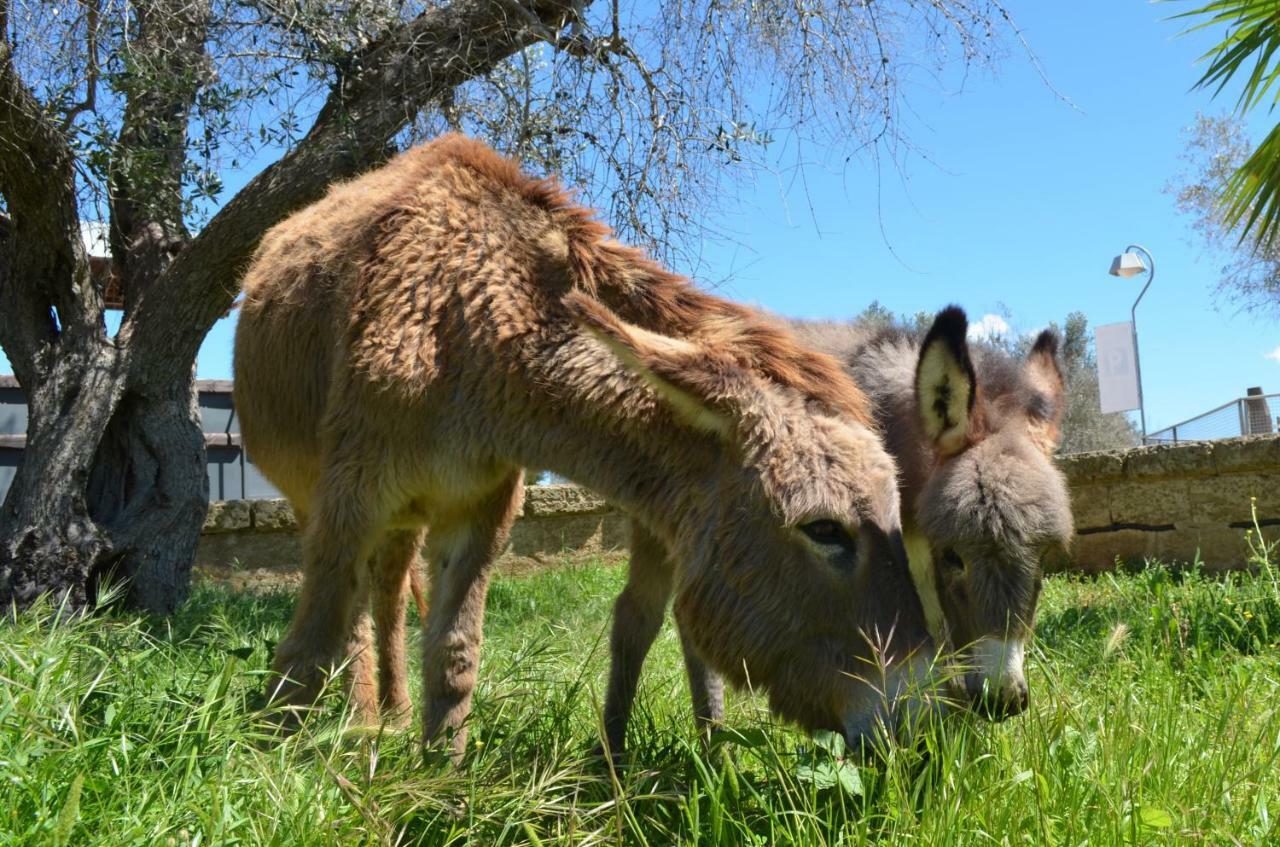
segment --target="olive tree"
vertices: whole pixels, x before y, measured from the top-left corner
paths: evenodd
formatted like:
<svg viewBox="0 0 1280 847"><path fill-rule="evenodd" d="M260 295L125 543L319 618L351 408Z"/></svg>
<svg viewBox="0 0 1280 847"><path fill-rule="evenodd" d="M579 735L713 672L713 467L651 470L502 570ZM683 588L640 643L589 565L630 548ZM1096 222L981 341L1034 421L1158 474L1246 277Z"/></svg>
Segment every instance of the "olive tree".
<svg viewBox="0 0 1280 847"><path fill-rule="evenodd" d="M265 229L321 195L333 181L357 175L416 137L452 127L470 132L579 186L626 236L654 246L688 245L702 233L719 199L771 159L775 141L801 162L813 144L873 156L898 155L907 145L899 116L914 75L989 64L1020 38L1001 5L990 0L667 0L635 5L574 0L352 0L337 5L310 0L82 0L75 2L0 1L0 343L28 399L30 414L25 458L0 512L0 604L22 606L49 592L78 608L93 604L97 582L107 574L126 579L129 603L158 613L183 600L207 499L204 444L193 391L194 358L209 328L233 305L240 275ZM79 233L83 218L107 222L114 268L95 274ZM264 158L273 160L231 197L221 186L226 172ZM118 287L122 308L118 329L108 330L103 290Z"/></svg>
<svg viewBox="0 0 1280 847"><path fill-rule="evenodd" d="M1096 355L1087 319L1082 312L1071 312L1060 329L1061 341L1059 355L1067 391L1067 401L1062 423L1062 438L1058 450L1063 454L1134 447L1139 444L1140 434L1126 413L1102 413Z"/></svg>
<svg viewBox="0 0 1280 847"><path fill-rule="evenodd" d="M1280 238L1248 238L1242 222L1232 216L1230 207L1223 203L1224 193L1233 178L1250 159L1254 149L1246 137L1242 118L1229 116L1208 116L1200 114L1185 133L1186 147L1182 155L1184 169L1166 188L1174 197L1178 211L1190 217L1193 228L1205 246L1225 259L1220 268L1216 292L1219 298L1244 310L1270 316L1280 315Z"/></svg>

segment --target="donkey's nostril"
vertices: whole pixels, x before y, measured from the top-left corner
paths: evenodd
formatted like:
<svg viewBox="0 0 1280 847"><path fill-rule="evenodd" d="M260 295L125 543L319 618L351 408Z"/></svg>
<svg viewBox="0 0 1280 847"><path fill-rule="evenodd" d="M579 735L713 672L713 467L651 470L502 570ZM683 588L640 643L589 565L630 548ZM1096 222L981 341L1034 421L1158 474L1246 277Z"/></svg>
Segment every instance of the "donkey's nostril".
<svg viewBox="0 0 1280 847"><path fill-rule="evenodd" d="M983 717L994 722L999 722L1018 715L1025 711L1029 704L1029 692L1025 681L1020 680L999 688L994 687L989 680L983 680L977 674L969 675L966 687L974 710Z"/></svg>
<svg viewBox="0 0 1280 847"><path fill-rule="evenodd" d="M995 722L1001 722L1011 716L1006 706L1007 701L997 695L989 694L982 697L977 704L977 710L985 719Z"/></svg>
<svg viewBox="0 0 1280 847"><path fill-rule="evenodd" d="M1025 685L1012 690L1008 689L1000 692L985 691L977 700L975 704L977 710L983 717L995 722L1001 722L1011 717L1015 717L1025 711L1029 703L1029 695Z"/></svg>

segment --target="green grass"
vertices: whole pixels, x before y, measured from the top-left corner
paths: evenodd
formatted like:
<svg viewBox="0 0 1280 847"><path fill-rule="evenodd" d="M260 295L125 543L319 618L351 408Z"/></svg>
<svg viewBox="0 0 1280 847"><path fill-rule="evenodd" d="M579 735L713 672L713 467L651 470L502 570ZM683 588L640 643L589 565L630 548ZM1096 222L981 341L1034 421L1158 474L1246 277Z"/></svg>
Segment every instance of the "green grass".
<svg viewBox="0 0 1280 847"><path fill-rule="evenodd" d="M1025 716L1000 725L954 719L928 737L925 756L898 751L882 769L857 768L839 759L835 738L812 739L770 722L758 698L731 694L728 722L740 739L704 754L693 731L676 637L667 627L650 657L632 729L630 765L616 775L589 753L598 740L610 604L621 585L622 571L597 565L497 581L491 590L485 648L467 758L462 768L423 764L414 733L342 732L340 693L293 738L273 739L255 718L264 669L290 612L290 598L239 596L205 585L173 620L156 622L125 616L61 622L49 608L0 626L0 844L80 845L539 844L1058 844L1280 844L1280 609L1280 569L1220 579L1160 568L1092 579L1049 578L1030 664L1033 707Z"/></svg>

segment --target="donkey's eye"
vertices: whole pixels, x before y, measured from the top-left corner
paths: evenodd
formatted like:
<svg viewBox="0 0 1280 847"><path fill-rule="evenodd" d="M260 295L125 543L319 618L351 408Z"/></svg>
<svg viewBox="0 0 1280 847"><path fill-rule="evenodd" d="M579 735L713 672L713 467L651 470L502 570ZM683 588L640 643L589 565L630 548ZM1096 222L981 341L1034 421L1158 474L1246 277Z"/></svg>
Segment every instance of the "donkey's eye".
<svg viewBox="0 0 1280 847"><path fill-rule="evenodd" d="M850 548L854 546L854 542L848 531L839 523L833 520L823 519L799 525L799 529L813 541L819 544L845 547Z"/></svg>
<svg viewBox="0 0 1280 847"><path fill-rule="evenodd" d="M960 571L964 570L964 562L957 553L952 549L948 548L942 554L940 558L940 562L945 569L953 571Z"/></svg>

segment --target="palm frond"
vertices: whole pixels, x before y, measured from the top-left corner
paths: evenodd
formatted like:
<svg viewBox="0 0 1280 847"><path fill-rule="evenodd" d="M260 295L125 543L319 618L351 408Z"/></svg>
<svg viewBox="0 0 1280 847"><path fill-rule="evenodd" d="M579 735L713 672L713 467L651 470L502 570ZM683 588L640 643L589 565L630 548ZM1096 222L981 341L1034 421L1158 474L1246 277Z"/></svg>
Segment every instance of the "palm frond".
<svg viewBox="0 0 1280 847"><path fill-rule="evenodd" d="M1173 19L1194 19L1199 21L1185 30L1184 34L1220 27L1226 27L1226 35L1200 58L1209 65L1194 87L1210 90L1215 98L1235 80L1242 85L1235 107L1237 115L1251 111L1270 97L1269 110L1274 109L1280 98L1280 0L1215 0L1198 8L1176 15ZM1241 242L1252 239L1258 248L1271 242L1280 227L1280 128L1279 124L1225 183L1220 201L1225 223L1232 229L1239 227Z"/></svg>
<svg viewBox="0 0 1280 847"><path fill-rule="evenodd" d="M1187 28L1184 34L1222 26L1228 27L1226 36L1199 59L1209 61L1208 67L1194 88L1213 88L1215 97L1240 73L1248 71L1236 109L1246 111L1260 103L1280 78L1280 64L1273 61L1280 46L1280 3L1275 0L1216 0L1204 6L1175 16L1174 19L1201 18L1200 22ZM1279 91L1271 106L1280 99Z"/></svg>
<svg viewBox="0 0 1280 847"><path fill-rule="evenodd" d="M1226 182L1220 202L1227 225L1233 228L1240 226L1242 242L1252 233L1258 245L1264 245L1276 236L1276 229L1280 221L1280 125L1277 125Z"/></svg>

